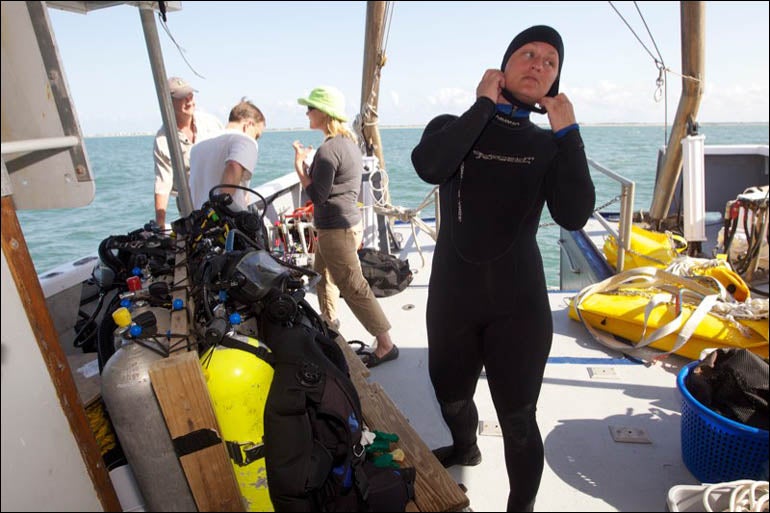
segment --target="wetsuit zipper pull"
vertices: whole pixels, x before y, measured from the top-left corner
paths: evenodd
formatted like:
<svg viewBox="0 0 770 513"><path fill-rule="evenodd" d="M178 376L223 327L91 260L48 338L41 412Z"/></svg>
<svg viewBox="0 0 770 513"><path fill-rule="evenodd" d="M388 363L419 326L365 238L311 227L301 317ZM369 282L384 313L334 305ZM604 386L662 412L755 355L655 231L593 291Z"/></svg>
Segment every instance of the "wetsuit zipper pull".
<svg viewBox="0 0 770 513"><path fill-rule="evenodd" d="M462 223L462 202L461 193L462 183L464 171L464 162L462 162L460 168L460 182L458 188L458 213L457 218L458 216L458 222Z"/></svg>

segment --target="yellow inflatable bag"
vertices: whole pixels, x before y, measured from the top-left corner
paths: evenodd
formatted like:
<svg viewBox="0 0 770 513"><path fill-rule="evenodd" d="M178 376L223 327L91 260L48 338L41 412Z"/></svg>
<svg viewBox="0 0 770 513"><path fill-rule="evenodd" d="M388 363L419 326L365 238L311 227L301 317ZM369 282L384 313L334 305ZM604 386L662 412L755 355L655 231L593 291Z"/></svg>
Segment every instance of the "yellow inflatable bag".
<svg viewBox="0 0 770 513"><path fill-rule="evenodd" d="M763 298L738 302L691 278L676 275L654 267L642 267L620 273L583 289L571 300L569 314L572 319L582 322L597 341L610 348L633 355L635 350L648 346L664 351L656 360L672 352L696 361L705 348L745 348L763 358L768 358L768 300ZM612 335L620 337L628 342L617 341Z"/></svg>
<svg viewBox="0 0 770 513"><path fill-rule="evenodd" d="M632 229L630 251L626 252L624 260L624 270L646 266L665 268L688 247L685 239L670 232L661 233L648 230L632 224ZM606 259L613 267L617 269L617 239L613 236L607 236L603 248Z"/></svg>

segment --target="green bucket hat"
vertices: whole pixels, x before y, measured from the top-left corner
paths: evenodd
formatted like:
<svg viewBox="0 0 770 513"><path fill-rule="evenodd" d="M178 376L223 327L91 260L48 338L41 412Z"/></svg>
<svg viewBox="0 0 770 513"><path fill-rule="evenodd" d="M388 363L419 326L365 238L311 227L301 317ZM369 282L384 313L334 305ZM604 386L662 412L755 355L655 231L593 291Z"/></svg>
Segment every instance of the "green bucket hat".
<svg viewBox="0 0 770 513"><path fill-rule="evenodd" d="M300 98L297 100L299 104L315 108L323 112L333 118L343 122L348 121L345 112L345 99L343 94L336 88L329 86L321 86L312 90L308 98Z"/></svg>

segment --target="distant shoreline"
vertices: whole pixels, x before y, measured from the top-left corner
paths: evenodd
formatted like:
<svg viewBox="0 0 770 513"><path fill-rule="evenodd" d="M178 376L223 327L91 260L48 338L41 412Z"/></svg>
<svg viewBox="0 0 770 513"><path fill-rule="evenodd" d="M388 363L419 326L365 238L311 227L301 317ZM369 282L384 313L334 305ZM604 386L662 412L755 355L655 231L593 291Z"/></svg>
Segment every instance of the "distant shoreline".
<svg viewBox="0 0 770 513"><path fill-rule="evenodd" d="M600 122L598 123L581 123L581 126L590 127L609 127L648 126L666 126L662 123L628 122ZM87 135L83 137L90 138L113 137L127 137L154 136L156 132L151 132L110 133ZM702 126L723 125L768 125L770 122L755 121L757 122L706 122L698 123ZM381 130L398 129L423 129L426 125L383 125L379 127ZM294 128L276 128L266 129L265 132L286 132L311 131L306 127L296 127ZM541 123L540 126L548 126Z"/></svg>

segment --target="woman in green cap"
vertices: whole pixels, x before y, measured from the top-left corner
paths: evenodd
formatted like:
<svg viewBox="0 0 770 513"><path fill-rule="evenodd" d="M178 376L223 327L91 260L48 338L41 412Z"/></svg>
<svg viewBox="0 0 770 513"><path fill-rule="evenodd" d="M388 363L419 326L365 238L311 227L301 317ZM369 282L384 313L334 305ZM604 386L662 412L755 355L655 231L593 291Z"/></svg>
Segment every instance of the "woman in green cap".
<svg viewBox="0 0 770 513"><path fill-rule="evenodd" d="M313 147L305 147L298 140L293 143L295 154L295 170L303 187L313 202L314 210L314 225L318 236L313 269L322 276L316 287L321 313L334 327L339 325L335 303L340 293L356 317L370 334L376 337L375 348L367 348L363 362L370 368L398 357L398 349L392 342L389 332L391 326L363 275L357 251L362 241L363 229L360 211L357 204L362 181L363 161L356 137L346 125L345 98L335 87L324 86L313 89L307 98L299 98L298 103L307 107L309 127L323 132L324 140L317 150L311 163L306 163Z"/></svg>

